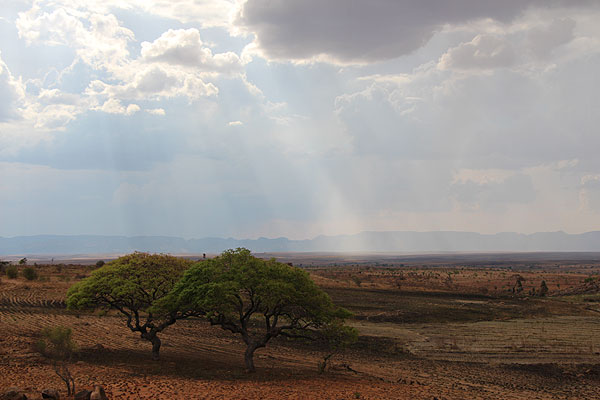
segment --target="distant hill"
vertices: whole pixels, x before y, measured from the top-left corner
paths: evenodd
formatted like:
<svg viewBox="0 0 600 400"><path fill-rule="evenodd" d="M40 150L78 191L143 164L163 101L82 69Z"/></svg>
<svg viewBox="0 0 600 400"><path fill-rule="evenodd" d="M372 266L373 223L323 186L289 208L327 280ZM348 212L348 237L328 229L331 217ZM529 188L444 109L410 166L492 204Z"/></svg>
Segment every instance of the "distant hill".
<svg viewBox="0 0 600 400"><path fill-rule="evenodd" d="M600 230L579 234L568 234L564 232L543 232L526 235L514 233L482 234L471 232L438 231L432 232L390 231L388 232L363 232L352 235L320 236L305 240L292 240L285 238L267 238L251 239L217 238L185 239L177 237L157 236L137 236L131 237L119 236L81 235L49 235L23 236L6 238L0 237L0 256L14 255L91 254L114 254L141 251L173 253L218 253L229 248L246 247L255 252L441 252L449 251L488 252L569 251L600 251Z"/></svg>

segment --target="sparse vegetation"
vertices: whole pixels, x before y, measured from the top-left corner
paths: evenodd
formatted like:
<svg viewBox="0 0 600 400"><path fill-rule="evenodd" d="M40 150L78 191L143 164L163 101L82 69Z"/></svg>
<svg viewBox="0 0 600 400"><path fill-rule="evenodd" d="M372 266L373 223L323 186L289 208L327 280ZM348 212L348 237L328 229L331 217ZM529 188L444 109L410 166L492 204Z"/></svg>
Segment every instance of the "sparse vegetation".
<svg viewBox="0 0 600 400"><path fill-rule="evenodd" d="M75 391L75 386L74 379L70 370L70 364L76 350L76 346L72 338L72 332L71 328L61 326L57 326L52 328L44 328L41 332L41 338L35 344L36 350L52 360L52 364L55 372L65 384L68 396L74 395Z"/></svg>
<svg viewBox="0 0 600 400"><path fill-rule="evenodd" d="M568 374L568 379L561 379L561 390L579 398L594 398L600 340L596 312L600 304L597 279L600 263L592 269L573 266L530 271L519 265L500 268L453 266L408 265L401 269L380 263L383 267L350 266L337 258L336 267L307 267L311 279L339 305L354 313L345 326L341 320L302 332L310 340L291 341L284 337L274 338L253 358L259 372L250 379L243 377L242 359L246 347L242 335L209 326L209 318L191 319L158 334L164 342L165 361L148 364L149 354L139 353L145 347L137 334L127 334L120 311L107 307L97 307L96 313L69 313L62 308L68 280L77 283L86 281L95 267L94 263L83 265L68 264L57 274L56 264L39 265L40 278L34 284L24 280L24 267L17 266L21 281L3 281L0 293L0 323L6 351L0 352L0 388L22 380L37 393L27 393L29 398L39 398L39 390L58 385L50 339L40 333L40 326L72 326L71 342L75 338L81 345L67 366L71 376L82 371L82 379L74 379L80 387L100 383L104 385L110 398L130 397L143 398L155 392L166 398L194 397L195 391L201 387L203 396L212 397L261 398L312 397L316 392L332 398L353 398L355 392L363 398L419 397L419 393L432 393L441 398L468 398L478 396L468 387L486 388L490 398L527 398L533 386L541 388L541 396L552 398L543 388L555 388L559 374ZM265 334L265 315L259 311L248 319L248 331L254 338ZM522 296L534 288L540 295L542 279L551 290L545 298ZM512 295L517 273L521 275L524 294ZM32 345L48 359L44 362L30 352ZM359 287L352 282L353 274L365 282ZM310 265L310 259L292 259ZM361 334L353 344L352 332ZM219 288L224 281L218 280L212 289ZM495 385L484 387L491 377ZM457 380L466 383L455 390ZM336 323L351 331L345 334ZM317 372L332 372L316 377ZM550 371L550 377L539 372ZM65 398L65 382L61 395Z"/></svg>
<svg viewBox="0 0 600 400"><path fill-rule="evenodd" d="M9 265L6 269L6 274L9 279L16 279L18 275L18 271L17 267L13 265Z"/></svg>
<svg viewBox="0 0 600 400"><path fill-rule="evenodd" d="M35 269L31 267L26 267L28 268L24 268L22 272L24 278L30 281L32 281L38 279L38 273Z"/></svg>

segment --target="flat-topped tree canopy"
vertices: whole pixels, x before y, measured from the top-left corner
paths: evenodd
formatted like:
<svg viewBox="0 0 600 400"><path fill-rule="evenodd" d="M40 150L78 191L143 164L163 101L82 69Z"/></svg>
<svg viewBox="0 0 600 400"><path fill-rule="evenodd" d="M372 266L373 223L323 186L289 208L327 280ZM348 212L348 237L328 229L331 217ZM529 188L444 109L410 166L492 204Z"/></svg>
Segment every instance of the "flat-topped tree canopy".
<svg viewBox="0 0 600 400"><path fill-rule="evenodd" d="M157 334L180 319L199 314L191 312L181 312L177 310L156 310L151 308L168 294L192 262L186 259L163 254L152 254L136 252L121 257L93 271L91 276L76 284L70 288L67 294L67 305L69 309L92 309L100 308L117 310L127 318L126 324L131 331L140 333L141 337L153 343L153 358L158 360L161 342Z"/></svg>
<svg viewBox="0 0 600 400"><path fill-rule="evenodd" d="M168 309L190 310L190 312L205 312L210 323L240 335L247 346L245 357L246 368L250 372L254 371L253 355L255 350L265 346L270 339L279 336L311 338L316 331L337 321L341 321L350 316L349 312L334 305L329 296L316 285L305 271L273 260L265 260L254 257L248 249L240 248L226 251L216 258L194 264L176 285L171 294L161 303Z"/></svg>

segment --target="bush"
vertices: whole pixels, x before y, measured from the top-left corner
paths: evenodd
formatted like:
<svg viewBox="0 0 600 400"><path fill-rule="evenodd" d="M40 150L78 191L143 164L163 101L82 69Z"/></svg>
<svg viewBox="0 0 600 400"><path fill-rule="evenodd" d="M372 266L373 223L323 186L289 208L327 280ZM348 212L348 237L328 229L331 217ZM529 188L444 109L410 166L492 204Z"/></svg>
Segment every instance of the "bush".
<svg viewBox="0 0 600 400"><path fill-rule="evenodd" d="M6 274L8 278L12 279L16 279L18 275L18 271L16 266L12 265L11 265L6 268Z"/></svg>
<svg viewBox="0 0 600 400"><path fill-rule="evenodd" d="M73 354L76 350L76 346L72 338L72 329L64 326L57 326L52 328L44 328L41 332L41 338L33 344L35 349L45 356L52 359L54 371L63 381L67 388L68 397L75 393L75 386L74 379L69 368L69 364L72 360Z"/></svg>
<svg viewBox="0 0 600 400"><path fill-rule="evenodd" d="M6 269L10 264L10 262L6 261L0 261L0 273L3 274L5 273Z"/></svg>
<svg viewBox="0 0 600 400"><path fill-rule="evenodd" d="M102 260L98 260L100 261L97 261L95 265L96 265L97 268L100 268L104 266L105 264L106 263Z"/></svg>
<svg viewBox="0 0 600 400"><path fill-rule="evenodd" d="M45 342L44 347L50 351L55 358L62 359L70 359L76 348L75 344L72 339L72 332L71 328L61 326L57 326L52 328L44 328L41 332L42 337L44 338L40 340Z"/></svg>
<svg viewBox="0 0 600 400"><path fill-rule="evenodd" d="M32 267L28 267L24 269L22 273L25 278L30 281L32 281L38 279L38 275L37 271L33 268Z"/></svg>

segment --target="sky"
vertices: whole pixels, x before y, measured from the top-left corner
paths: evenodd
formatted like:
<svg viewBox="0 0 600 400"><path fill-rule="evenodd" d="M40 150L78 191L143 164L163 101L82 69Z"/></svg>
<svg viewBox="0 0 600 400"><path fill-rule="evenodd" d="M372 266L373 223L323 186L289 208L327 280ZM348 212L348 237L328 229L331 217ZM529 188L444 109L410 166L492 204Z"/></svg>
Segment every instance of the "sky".
<svg viewBox="0 0 600 400"><path fill-rule="evenodd" d="M296 239L371 231L474 231L479 233L557 231L578 233L600 229L600 2L594 0L224 0L0 0L0 236L48 234L161 235L197 238L209 236L247 238L284 236Z"/></svg>

